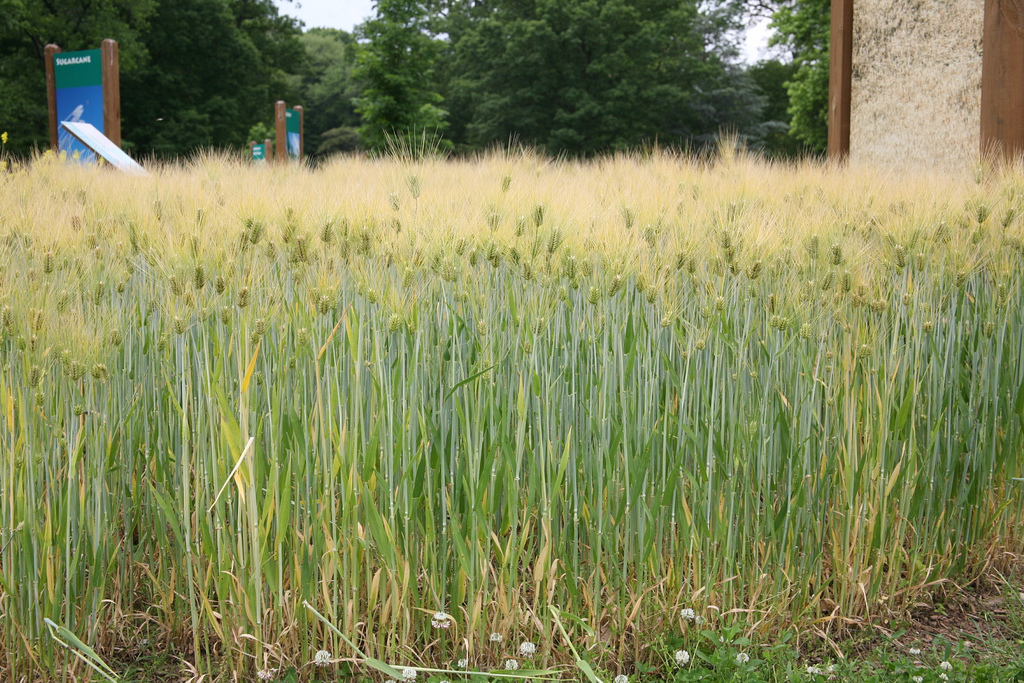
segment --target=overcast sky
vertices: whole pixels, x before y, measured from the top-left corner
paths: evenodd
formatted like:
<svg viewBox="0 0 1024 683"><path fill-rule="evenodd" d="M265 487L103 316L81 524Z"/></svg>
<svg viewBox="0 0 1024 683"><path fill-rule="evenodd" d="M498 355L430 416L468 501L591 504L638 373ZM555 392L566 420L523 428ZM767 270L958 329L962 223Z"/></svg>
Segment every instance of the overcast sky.
<svg viewBox="0 0 1024 683"><path fill-rule="evenodd" d="M282 13L295 17L303 21L306 28L324 27L339 28L348 31L373 13L373 0L298 0L291 2L284 0L275 0ZM768 35L767 20L763 20L748 30L743 46L743 57L745 61L752 63L767 56L767 43Z"/></svg>
<svg viewBox="0 0 1024 683"><path fill-rule="evenodd" d="M302 20L307 28L323 27L338 28L351 31L354 26L373 13L373 0L298 0L291 2L284 0L275 0L281 12Z"/></svg>

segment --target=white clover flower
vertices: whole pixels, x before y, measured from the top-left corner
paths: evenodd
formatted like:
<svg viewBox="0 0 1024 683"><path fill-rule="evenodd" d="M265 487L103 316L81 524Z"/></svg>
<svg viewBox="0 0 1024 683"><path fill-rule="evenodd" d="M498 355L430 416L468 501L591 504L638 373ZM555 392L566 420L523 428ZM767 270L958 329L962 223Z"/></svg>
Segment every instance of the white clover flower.
<svg viewBox="0 0 1024 683"><path fill-rule="evenodd" d="M910 648L908 651L910 655L915 656L917 656L921 654L921 650L918 648Z"/></svg>
<svg viewBox="0 0 1024 683"><path fill-rule="evenodd" d="M457 665L459 669L465 669L467 668L469 663L468 658L462 658L457 661Z"/></svg>
<svg viewBox="0 0 1024 683"><path fill-rule="evenodd" d="M736 655L736 662L739 664L743 664L749 662L750 658L748 654L741 652Z"/></svg>
<svg viewBox="0 0 1024 683"><path fill-rule="evenodd" d="M946 671L949 671L953 669L953 665L948 661L944 661L939 664L939 668L940 668Z"/></svg>
<svg viewBox="0 0 1024 683"><path fill-rule="evenodd" d="M809 675L822 675L824 674L823 670L813 665L808 665L806 670Z"/></svg>
<svg viewBox="0 0 1024 683"><path fill-rule="evenodd" d="M520 656L525 657L531 657L536 651L536 646L533 642L526 641L520 644L519 651Z"/></svg>
<svg viewBox="0 0 1024 683"><path fill-rule="evenodd" d="M324 667L330 664L331 657L331 653L325 650L320 650L315 653L314 660L314 665L320 667Z"/></svg>
<svg viewBox="0 0 1024 683"><path fill-rule="evenodd" d="M503 641L503 637L500 633L492 632L489 637L490 642L495 642L495 643Z"/></svg>
<svg viewBox="0 0 1024 683"><path fill-rule="evenodd" d="M439 611L434 614L431 623L433 628L446 629L451 626L452 617L443 611Z"/></svg>
<svg viewBox="0 0 1024 683"><path fill-rule="evenodd" d="M411 681L416 679L417 675L417 670L410 668L404 668L402 671L403 679L407 681Z"/></svg>
<svg viewBox="0 0 1024 683"><path fill-rule="evenodd" d="M939 675L939 679L945 681L949 680L948 676L944 673L940 673Z"/></svg>
<svg viewBox="0 0 1024 683"><path fill-rule="evenodd" d="M826 668L825 672L830 673L834 672L835 668L835 664L829 664Z"/></svg>
<svg viewBox="0 0 1024 683"><path fill-rule="evenodd" d="M685 666L690 660L690 654L685 650L678 650L675 654L675 658L677 665L681 666Z"/></svg>
<svg viewBox="0 0 1024 683"><path fill-rule="evenodd" d="M276 669L264 669L257 672L257 677L261 680L272 680L276 675Z"/></svg>
<svg viewBox="0 0 1024 683"><path fill-rule="evenodd" d="M913 676L912 679L913 683L923 683L923 676Z"/></svg>
<svg viewBox="0 0 1024 683"><path fill-rule="evenodd" d="M691 608L684 608L681 612L681 618L687 621L691 621L696 619L695 611Z"/></svg>
<svg viewBox="0 0 1024 683"><path fill-rule="evenodd" d="M516 670L519 668L519 664L517 660L513 659L509 659L505 661L504 668L507 670Z"/></svg>
<svg viewBox="0 0 1024 683"><path fill-rule="evenodd" d="M695 623L699 625L705 623L706 619L702 616L698 615L695 618Z"/></svg>
<svg viewBox="0 0 1024 683"><path fill-rule="evenodd" d="M628 683L628 678L625 674L620 674L615 677L614 682L615 683Z"/></svg>

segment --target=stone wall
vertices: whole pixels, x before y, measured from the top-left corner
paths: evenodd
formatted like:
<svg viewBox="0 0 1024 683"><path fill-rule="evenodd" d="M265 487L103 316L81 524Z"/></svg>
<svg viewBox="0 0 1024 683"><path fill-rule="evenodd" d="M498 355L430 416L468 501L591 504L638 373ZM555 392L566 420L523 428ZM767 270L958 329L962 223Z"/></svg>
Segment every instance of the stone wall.
<svg viewBox="0 0 1024 683"><path fill-rule="evenodd" d="M850 162L891 167L919 167L965 170L978 159L980 132L980 110L984 0L854 0Z"/></svg>

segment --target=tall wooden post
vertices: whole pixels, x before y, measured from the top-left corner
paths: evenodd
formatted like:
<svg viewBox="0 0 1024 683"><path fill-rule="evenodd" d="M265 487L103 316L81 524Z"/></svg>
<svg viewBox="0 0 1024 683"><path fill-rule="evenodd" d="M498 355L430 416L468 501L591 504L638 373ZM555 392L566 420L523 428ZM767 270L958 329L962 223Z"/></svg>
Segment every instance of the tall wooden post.
<svg viewBox="0 0 1024 683"><path fill-rule="evenodd" d="M980 136L981 154L999 154L1009 159L1024 153L1024 0L985 0L984 15Z"/></svg>
<svg viewBox="0 0 1024 683"><path fill-rule="evenodd" d="M114 39L106 39L101 42L101 61L103 97L103 115L104 135L120 148L121 145L121 112L119 78L119 67L118 44Z"/></svg>
<svg viewBox="0 0 1024 683"><path fill-rule="evenodd" d="M831 0L831 11L830 74L829 82L827 152L829 159L840 160L848 158L850 147L850 134L852 70L853 4L853 0Z"/></svg>
<svg viewBox="0 0 1024 683"><path fill-rule="evenodd" d="M50 147L53 152L58 152L58 125L56 107L56 90L54 56L61 51L60 47L54 44L47 44L44 49L45 71L46 77L49 126Z"/></svg>
<svg viewBox="0 0 1024 683"><path fill-rule="evenodd" d="M304 111L302 106L295 106L294 109L298 114L299 120L299 160L301 161L304 155Z"/></svg>
<svg viewBox="0 0 1024 683"><path fill-rule="evenodd" d="M274 158L274 153L271 143L271 139L268 138L264 140L264 151L265 157L267 161L272 161Z"/></svg>
<svg viewBox="0 0 1024 683"><path fill-rule="evenodd" d="M253 156L253 149L255 145L255 141L249 141L248 145L249 153L248 160L252 162Z"/></svg>
<svg viewBox="0 0 1024 683"><path fill-rule="evenodd" d="M275 156L277 161L287 161L287 150L286 107L284 100L278 100L275 105L275 119L276 145Z"/></svg>

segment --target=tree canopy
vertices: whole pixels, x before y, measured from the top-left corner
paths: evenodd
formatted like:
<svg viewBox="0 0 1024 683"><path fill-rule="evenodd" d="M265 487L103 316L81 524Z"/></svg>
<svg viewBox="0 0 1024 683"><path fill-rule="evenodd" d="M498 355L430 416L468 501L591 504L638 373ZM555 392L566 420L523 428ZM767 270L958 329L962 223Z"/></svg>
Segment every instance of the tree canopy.
<svg viewBox="0 0 1024 683"><path fill-rule="evenodd" d="M780 3L772 16L772 25L776 32L773 42L786 47L791 53L795 72L786 84L790 100L791 132L792 136L816 152L824 151L827 144L827 113L829 70L830 18L831 0L785 0Z"/></svg>
<svg viewBox="0 0 1024 683"><path fill-rule="evenodd" d="M261 55L245 33L237 29L235 18L227 4L215 0L178 0L172 3L161 3L143 36L149 49L146 63L122 76L122 112L125 137L139 152L170 156L196 148L223 145L240 145L253 116L269 98L269 84L263 79L255 78L252 70L261 63Z"/></svg>
<svg viewBox="0 0 1024 683"><path fill-rule="evenodd" d="M585 153L636 146L648 140L682 138L696 126L695 86L715 70L704 58L696 6L667 0L606 0L540 0L534 3L499 2L488 16L472 22L452 45L457 76L451 83L453 99L460 104L459 131L468 145L479 146L516 137L551 150Z"/></svg>
<svg viewBox="0 0 1024 683"><path fill-rule="evenodd" d="M445 98L434 89L434 71L442 43L430 35L428 30L429 8L426 3L415 0L377 0L376 16L363 24L359 32L365 42L357 56L354 76L362 85L363 91L356 100L356 110L363 119L358 133L365 146L373 150L385 147L388 133L411 134L418 130L443 131L447 126L447 111L440 106Z"/></svg>
<svg viewBox="0 0 1024 683"><path fill-rule="evenodd" d="M48 145L43 47L52 41L67 50L91 48L108 36L120 42L123 143L135 154L174 158L202 148L242 148L249 137L273 131L273 101L280 99L305 107L306 152L315 156L385 147L390 136L423 133L443 136L445 147L466 152L517 141L556 154L587 155L659 144L694 150L715 144L723 130L736 135L751 148L787 157L824 145L824 102L827 95L828 0L784 0L757 6L773 13L776 41L791 54L791 61L768 60L752 66L739 60L737 39L754 3L737 0L376 0L374 16L352 31L309 29L280 12L274 0L0 0L0 128L11 133L7 150L17 155Z"/></svg>

